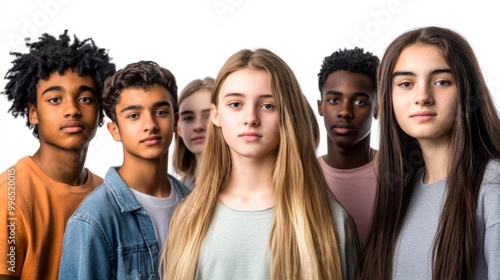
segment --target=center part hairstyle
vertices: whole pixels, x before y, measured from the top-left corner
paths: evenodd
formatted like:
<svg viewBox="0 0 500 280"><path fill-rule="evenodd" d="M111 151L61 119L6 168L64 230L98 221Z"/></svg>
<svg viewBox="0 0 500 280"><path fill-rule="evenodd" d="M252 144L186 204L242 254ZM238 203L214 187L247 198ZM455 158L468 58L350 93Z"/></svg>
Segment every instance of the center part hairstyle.
<svg viewBox="0 0 500 280"><path fill-rule="evenodd" d="M452 73L456 80L458 99L455 119L450 141L449 166L446 188L446 196L434 241L432 264L433 279L472 279L474 262L476 250L475 246L477 202L485 168L490 159L500 159L500 121L473 50L463 37L452 30L438 27L426 27L406 32L399 36L389 45L383 57L378 74L378 85L380 116L380 139L378 191L371 232L363 257L362 279L391 279L395 244L406 215L416 181L416 172L425 165L419 143L403 131L398 124L394 113L392 99L394 67L402 51L410 45L419 44L435 46L440 50Z"/></svg>
<svg viewBox="0 0 500 280"><path fill-rule="evenodd" d="M244 49L231 56L222 67L216 79L211 98L213 104L218 105L218 95L227 77L238 70L249 69L266 72L269 76L278 115L280 140L275 152L274 171L271 179L275 201L274 215L268 247L271 259L270 270L272 279L342 279L342 274L336 236L329 205L329 190L316 157L314 129L310 106L302 92L294 73L283 60L269 50L263 49L250 50ZM224 139L220 128L210 122L207 129L206 142L199 168L196 188L181 204L176 210L171 224L166 253L166 279L194 279L196 271L202 243L210 224L219 194L225 186L232 167L230 150Z"/></svg>
<svg viewBox="0 0 500 280"><path fill-rule="evenodd" d="M175 133L175 147L173 157L173 166L176 172L181 175L181 180L184 181L190 177L194 180L191 181L194 182L195 171L197 166L197 162L196 155L190 151L188 149L184 143L184 139L181 138L178 133ZM179 96L178 107L180 107L181 103L187 98L196 92L203 90L207 90L211 92L213 88L214 82L214 78L207 77L202 80L198 79L191 81L182 91Z"/></svg>

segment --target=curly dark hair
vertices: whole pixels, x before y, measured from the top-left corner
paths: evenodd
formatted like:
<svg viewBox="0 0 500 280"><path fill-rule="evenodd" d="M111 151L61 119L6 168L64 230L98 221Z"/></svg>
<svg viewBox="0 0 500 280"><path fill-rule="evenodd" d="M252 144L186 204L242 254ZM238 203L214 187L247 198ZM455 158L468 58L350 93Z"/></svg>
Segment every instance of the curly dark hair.
<svg viewBox="0 0 500 280"><path fill-rule="evenodd" d="M376 74L379 63L379 58L370 52L366 52L361 48L356 47L353 49L345 49L334 52L329 56L324 59L320 72L318 75L319 79L319 90L321 92L325 82L329 75L333 72L341 70L367 75L372 81L375 89L377 85L376 78Z"/></svg>
<svg viewBox="0 0 500 280"><path fill-rule="evenodd" d="M100 111L101 116L103 116L102 105L102 91L104 80L115 72L115 65L111 63L108 55L107 50L97 47L91 38L80 41L75 34L73 44L66 29L57 39L46 33L39 37L39 41L31 43L29 38L26 39L26 45L29 49L29 53L10 52L16 58L12 61L13 67L6 73L5 78L8 82L3 92L12 103L9 110L16 119L19 116L24 117L28 115L28 105L32 105L36 107L36 88L39 80L47 79L55 70L62 74L69 68L81 75L89 75L93 78L96 88L96 97ZM26 125L33 130L33 135L38 139L38 129L27 120Z"/></svg>
<svg viewBox="0 0 500 280"><path fill-rule="evenodd" d="M173 106L174 112L177 112L177 86L175 77L169 70L161 67L156 62L150 61L141 61L129 64L125 67L106 79L103 92L103 102L106 115L114 122L116 122L116 105L119 101L121 92L127 88L139 88L147 90L156 84L158 84L166 88L172 97Z"/></svg>

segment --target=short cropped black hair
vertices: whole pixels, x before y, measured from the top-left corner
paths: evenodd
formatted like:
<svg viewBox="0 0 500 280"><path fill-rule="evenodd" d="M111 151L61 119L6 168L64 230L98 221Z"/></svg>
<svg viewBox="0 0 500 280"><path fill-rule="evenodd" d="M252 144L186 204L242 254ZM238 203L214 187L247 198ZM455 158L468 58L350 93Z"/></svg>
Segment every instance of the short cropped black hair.
<svg viewBox="0 0 500 280"><path fill-rule="evenodd" d="M39 41L31 43L29 38L26 39L26 45L29 49L28 53L11 52L10 54L15 56L12 68L6 73L5 78L8 82L3 92L12 103L11 107L8 111L16 118L19 116L24 117L28 115L28 105L32 105L36 107L36 90L39 80L47 79L55 70L62 74L68 69L76 70L79 76L88 75L92 77L96 87L96 96L101 116L103 116L102 105L102 91L104 80L109 76L115 72L115 66L108 55L107 50L97 47L91 38L80 41L75 35L72 44L67 30L57 39L46 33L39 37ZM33 130L33 135L38 139L38 131L37 127L30 124L28 119L26 125Z"/></svg>
<svg viewBox="0 0 500 280"><path fill-rule="evenodd" d="M103 92L103 102L106 115L114 122L116 122L116 105L120 99L120 95L125 88L139 88L147 90L156 84L158 84L166 88L171 95L172 99L174 112L177 112L177 86L175 77L169 70L161 67L156 62L150 61L141 61L129 64L125 67L106 79Z"/></svg>
<svg viewBox="0 0 500 280"><path fill-rule="evenodd" d="M319 79L319 89L320 93L330 73L341 70L367 75L371 79L375 88L377 87L376 77L377 69L380 63L379 58L370 52L366 52L361 48L356 47L353 49L345 49L334 52L329 56L324 59L320 72L318 75Z"/></svg>

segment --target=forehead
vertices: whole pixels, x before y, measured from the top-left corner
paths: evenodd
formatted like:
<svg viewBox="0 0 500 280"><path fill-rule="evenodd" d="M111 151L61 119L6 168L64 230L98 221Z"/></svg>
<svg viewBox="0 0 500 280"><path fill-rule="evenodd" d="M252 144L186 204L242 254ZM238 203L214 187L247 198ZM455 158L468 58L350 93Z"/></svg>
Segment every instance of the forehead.
<svg viewBox="0 0 500 280"><path fill-rule="evenodd" d="M152 104L157 102L166 101L173 105L173 100L171 95L167 89L160 85L156 84L146 89L138 87L131 87L123 89L118 100L117 107L122 106L127 106L133 104L141 105L145 105Z"/></svg>
<svg viewBox="0 0 500 280"><path fill-rule="evenodd" d="M228 75L221 87L219 97L221 97L221 94L230 93L237 93L246 94L261 93L272 94L270 79L269 74L265 71L246 68L235 71Z"/></svg>
<svg viewBox="0 0 500 280"><path fill-rule="evenodd" d="M394 67L394 71L420 69L444 68L443 67L449 68L449 64L447 62L441 50L437 47L433 45L425 44L413 44L404 48L399 55L397 59Z"/></svg>
<svg viewBox="0 0 500 280"><path fill-rule="evenodd" d="M350 72L350 71L339 70L329 74L322 89L322 93L324 94L330 91L337 91L342 92L346 91L351 92L363 92L374 95L376 90L375 84L371 78L366 74Z"/></svg>
<svg viewBox="0 0 500 280"><path fill-rule="evenodd" d="M180 103L179 105L179 109L180 111L185 110L191 110L191 108L209 108L211 104L211 91L206 89L201 89L197 91L196 91L183 99Z"/></svg>
<svg viewBox="0 0 500 280"><path fill-rule="evenodd" d="M42 93L45 89L56 86L68 90L76 89L82 86L89 87L95 89L95 84L92 76L87 74L79 77L78 72L76 72L71 69L66 69L62 74L57 71L53 71L46 79L40 79L37 84L37 93Z"/></svg>

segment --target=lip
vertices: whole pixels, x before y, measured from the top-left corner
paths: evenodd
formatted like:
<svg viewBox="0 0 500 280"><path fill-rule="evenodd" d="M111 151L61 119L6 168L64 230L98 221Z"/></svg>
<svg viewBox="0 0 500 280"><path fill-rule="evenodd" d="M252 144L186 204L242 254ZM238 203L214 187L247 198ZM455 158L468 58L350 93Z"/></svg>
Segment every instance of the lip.
<svg viewBox="0 0 500 280"><path fill-rule="evenodd" d="M189 141L200 144L203 143L204 143L205 139L205 136L198 136L191 138L191 140Z"/></svg>
<svg viewBox="0 0 500 280"><path fill-rule="evenodd" d="M427 111L419 111L410 115L411 118L420 121L426 121L430 120L436 116L437 116L437 114L433 112Z"/></svg>
<svg viewBox="0 0 500 280"><path fill-rule="evenodd" d="M333 130L338 134L343 135L351 133L354 129L354 127L352 124L344 122L340 122L333 125Z"/></svg>
<svg viewBox="0 0 500 280"><path fill-rule="evenodd" d="M254 132L244 132L246 133L242 133L238 136L245 140L250 142L254 142L258 140L263 136L258 133Z"/></svg>
<svg viewBox="0 0 500 280"><path fill-rule="evenodd" d="M145 138L141 140L140 139L140 143L143 143L147 145L155 145L161 142L162 138L163 137L157 136L150 136Z"/></svg>
<svg viewBox="0 0 500 280"><path fill-rule="evenodd" d="M85 129L85 125L82 122L78 121L67 121L61 125L60 130L61 130L67 133L78 133L84 130Z"/></svg>

